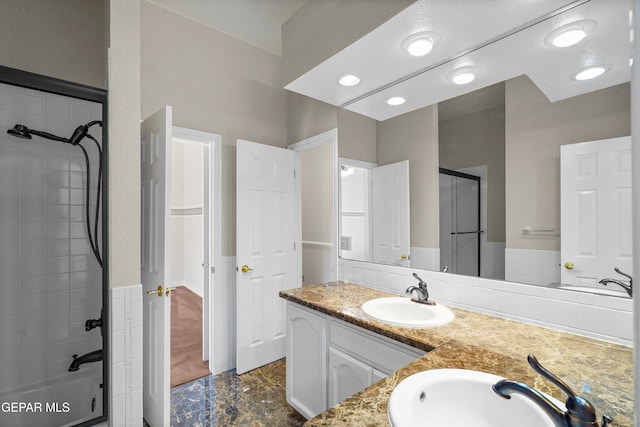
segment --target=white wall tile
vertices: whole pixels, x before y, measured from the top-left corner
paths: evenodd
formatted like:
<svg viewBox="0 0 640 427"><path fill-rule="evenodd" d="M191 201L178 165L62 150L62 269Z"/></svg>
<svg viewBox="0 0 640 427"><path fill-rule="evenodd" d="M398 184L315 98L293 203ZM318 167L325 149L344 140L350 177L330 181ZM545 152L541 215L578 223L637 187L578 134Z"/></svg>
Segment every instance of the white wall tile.
<svg viewBox="0 0 640 427"><path fill-rule="evenodd" d="M114 367L112 368L111 409L111 426L119 425L126 426L142 425L142 393L143 363L142 354L143 350L142 321L140 314L143 310L142 285L138 285L129 287L110 289L111 297L111 326L110 339L112 352L111 357Z"/></svg>
<svg viewBox="0 0 640 427"><path fill-rule="evenodd" d="M339 271L351 272L364 270L364 281L360 284L401 294L405 290L400 286L413 281L411 275L414 271L428 283L432 297L450 305L538 325L627 345L632 345L633 331L632 324L633 312L631 299L605 296L511 282L448 274L439 272L373 264L340 259L339 264ZM529 252L521 253L516 251L511 254L514 258L512 265L522 261L519 274L531 273L532 269L531 265L546 257L545 262L550 264L558 261L556 254L537 254L532 262ZM343 274L344 280L351 281L345 278L354 274Z"/></svg>

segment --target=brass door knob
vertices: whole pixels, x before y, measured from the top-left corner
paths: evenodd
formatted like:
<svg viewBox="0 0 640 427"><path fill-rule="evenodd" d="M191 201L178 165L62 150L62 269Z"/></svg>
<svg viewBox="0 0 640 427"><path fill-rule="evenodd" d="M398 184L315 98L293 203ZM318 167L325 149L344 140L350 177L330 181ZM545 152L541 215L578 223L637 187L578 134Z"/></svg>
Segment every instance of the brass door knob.
<svg viewBox="0 0 640 427"><path fill-rule="evenodd" d="M249 271L253 271L253 269L246 265L244 265L241 267L241 271L244 273L247 273Z"/></svg>
<svg viewBox="0 0 640 427"><path fill-rule="evenodd" d="M570 262L565 262L564 267L565 269L569 270L573 270L575 266L574 267L574 263Z"/></svg>
<svg viewBox="0 0 640 427"><path fill-rule="evenodd" d="M162 285L158 285L156 290L147 291L147 295L151 296L152 295L156 295L160 297L163 295L163 289Z"/></svg>

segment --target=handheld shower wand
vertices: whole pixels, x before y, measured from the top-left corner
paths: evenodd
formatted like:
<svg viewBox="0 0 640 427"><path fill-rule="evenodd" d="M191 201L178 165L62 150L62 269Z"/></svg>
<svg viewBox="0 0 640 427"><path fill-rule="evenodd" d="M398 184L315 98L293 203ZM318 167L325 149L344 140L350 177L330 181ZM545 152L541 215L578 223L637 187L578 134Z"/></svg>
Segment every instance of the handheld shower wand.
<svg viewBox="0 0 640 427"><path fill-rule="evenodd" d="M34 135L42 138L64 143L68 143L81 148L85 158L87 174L86 195L86 224L90 246L99 265L103 266L102 258L99 250L98 237L98 223L100 208L100 198L102 182L102 150L97 140L89 134L89 128L97 124L102 125L101 121L96 120L83 125L78 126L74 131L70 138L64 138L47 132L31 129L26 126L17 123L12 129L8 129L7 133L18 138L30 140ZM91 227L89 203L90 189L90 177L91 173L89 156L84 146L79 143L86 137L90 139L96 144L99 157L99 165L96 204L93 235Z"/></svg>

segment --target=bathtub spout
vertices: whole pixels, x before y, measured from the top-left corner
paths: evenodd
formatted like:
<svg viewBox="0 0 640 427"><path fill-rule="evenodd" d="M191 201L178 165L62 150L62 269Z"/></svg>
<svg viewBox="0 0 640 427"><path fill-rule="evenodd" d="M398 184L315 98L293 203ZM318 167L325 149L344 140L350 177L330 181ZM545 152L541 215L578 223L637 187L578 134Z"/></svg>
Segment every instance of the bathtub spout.
<svg viewBox="0 0 640 427"><path fill-rule="evenodd" d="M86 354L82 356L78 357L78 355L73 355L73 360L68 370L68 371L73 372L79 370L80 365L87 363L91 363L96 362L103 360L103 350L99 349Z"/></svg>

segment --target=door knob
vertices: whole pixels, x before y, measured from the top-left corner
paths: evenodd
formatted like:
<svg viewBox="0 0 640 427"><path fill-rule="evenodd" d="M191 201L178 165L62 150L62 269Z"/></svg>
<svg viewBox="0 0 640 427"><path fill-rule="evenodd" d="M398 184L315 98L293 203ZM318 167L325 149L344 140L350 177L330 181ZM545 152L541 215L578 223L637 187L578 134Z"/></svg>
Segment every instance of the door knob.
<svg viewBox="0 0 640 427"><path fill-rule="evenodd" d="M153 290L147 291L147 295L151 296L152 295L156 295L160 297L163 295L163 289L162 285L158 285L156 290Z"/></svg>
<svg viewBox="0 0 640 427"><path fill-rule="evenodd" d="M174 292L176 288L174 287L170 287L165 290L165 295L168 297L173 290Z"/></svg>
<svg viewBox="0 0 640 427"><path fill-rule="evenodd" d="M253 271L253 269L246 265L244 265L241 267L241 271L244 273L247 273L249 271Z"/></svg>
<svg viewBox="0 0 640 427"><path fill-rule="evenodd" d="M574 263L570 262L566 262L564 265L564 268L568 270L573 270L575 266L574 267Z"/></svg>

